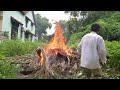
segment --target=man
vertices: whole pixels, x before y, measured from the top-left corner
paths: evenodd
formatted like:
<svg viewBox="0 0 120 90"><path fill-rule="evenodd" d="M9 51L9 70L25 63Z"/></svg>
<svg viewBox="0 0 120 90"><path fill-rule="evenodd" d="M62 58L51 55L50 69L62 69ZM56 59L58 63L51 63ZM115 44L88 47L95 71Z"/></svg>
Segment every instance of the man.
<svg viewBox="0 0 120 90"><path fill-rule="evenodd" d="M94 77L97 77L98 75L98 77L102 75L101 67L99 59L101 60L102 65L104 65L105 64L107 59L106 58L106 51L105 44L103 38L99 35L98 34L99 30L100 32L100 25L98 24L93 24L91 27L91 32L83 36L78 46L77 51L79 51L81 55L81 60L80 65L83 69L83 73L88 77L86 78L90 78L93 73Z"/></svg>

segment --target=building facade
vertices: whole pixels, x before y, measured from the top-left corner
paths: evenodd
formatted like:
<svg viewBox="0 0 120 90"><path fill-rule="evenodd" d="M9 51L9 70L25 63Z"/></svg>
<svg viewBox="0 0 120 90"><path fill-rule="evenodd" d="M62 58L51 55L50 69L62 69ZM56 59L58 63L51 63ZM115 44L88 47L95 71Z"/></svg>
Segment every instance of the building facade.
<svg viewBox="0 0 120 90"><path fill-rule="evenodd" d="M19 38L23 40L24 41L26 39L30 39L28 40L34 41L36 37L35 34L35 22L34 11L0 11L0 32L4 34L8 35L8 38L11 39Z"/></svg>

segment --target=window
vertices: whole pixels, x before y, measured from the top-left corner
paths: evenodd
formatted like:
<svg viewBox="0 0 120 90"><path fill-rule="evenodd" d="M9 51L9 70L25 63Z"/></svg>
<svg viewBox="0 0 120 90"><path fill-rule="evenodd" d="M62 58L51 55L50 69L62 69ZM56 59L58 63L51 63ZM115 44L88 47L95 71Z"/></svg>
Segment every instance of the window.
<svg viewBox="0 0 120 90"><path fill-rule="evenodd" d="M24 25L22 23L17 20L13 17L11 15L11 25L12 23L11 30L11 39L15 39L16 38L18 34L18 30L19 24L22 25Z"/></svg>

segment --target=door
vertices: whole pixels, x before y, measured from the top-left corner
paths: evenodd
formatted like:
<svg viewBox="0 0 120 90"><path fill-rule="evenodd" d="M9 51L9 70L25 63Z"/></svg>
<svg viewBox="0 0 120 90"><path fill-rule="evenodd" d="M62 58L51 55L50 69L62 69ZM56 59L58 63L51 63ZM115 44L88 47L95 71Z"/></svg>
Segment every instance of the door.
<svg viewBox="0 0 120 90"><path fill-rule="evenodd" d="M18 35L18 31L19 23L15 21L12 20L12 21L11 34L11 39L16 39Z"/></svg>
<svg viewBox="0 0 120 90"><path fill-rule="evenodd" d="M13 39L17 38L18 32L18 27L17 27L13 25L12 24L11 35L11 39Z"/></svg>

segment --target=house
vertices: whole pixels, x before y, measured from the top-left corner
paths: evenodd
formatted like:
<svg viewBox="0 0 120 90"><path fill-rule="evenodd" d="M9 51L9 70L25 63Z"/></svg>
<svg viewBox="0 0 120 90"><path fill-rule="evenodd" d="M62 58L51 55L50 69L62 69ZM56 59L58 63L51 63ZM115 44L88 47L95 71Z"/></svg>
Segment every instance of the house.
<svg viewBox="0 0 120 90"><path fill-rule="evenodd" d="M26 39L30 39L28 40L34 41L36 37L35 34L35 18L34 11L0 11L0 33L2 34L0 34L2 38L2 35L7 35L9 39L14 39L18 37L19 38L23 40L24 41Z"/></svg>

